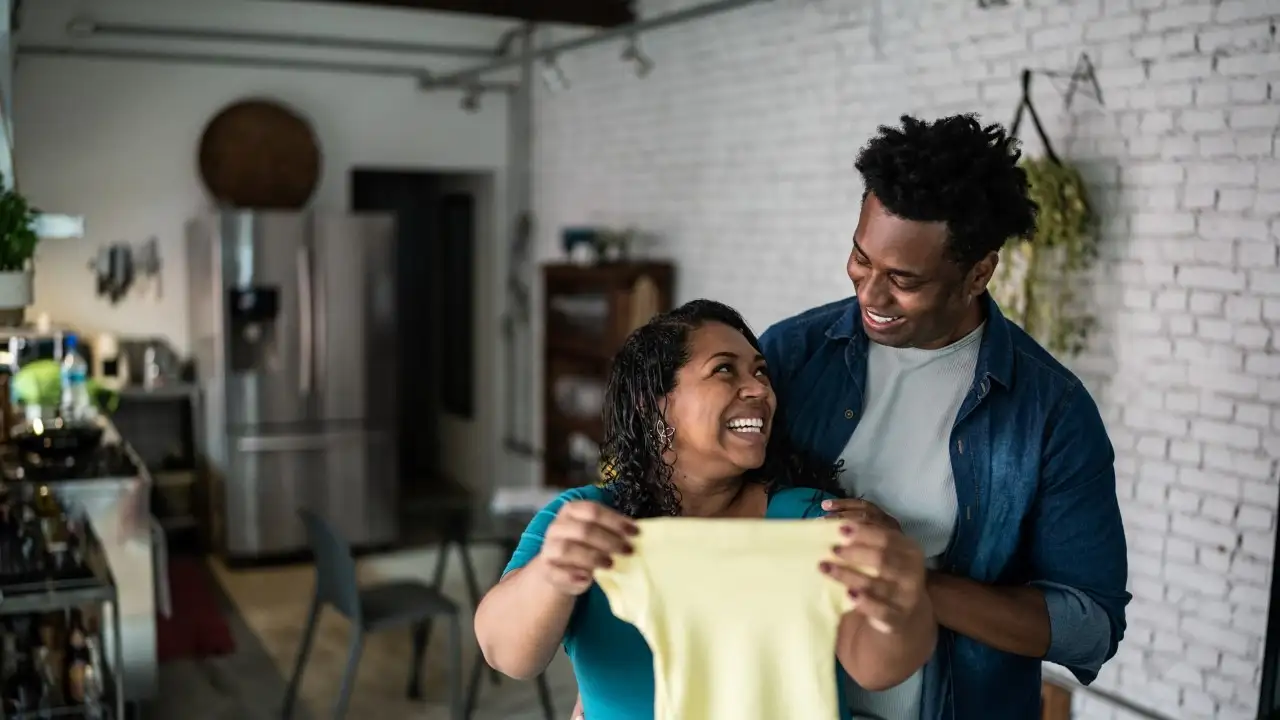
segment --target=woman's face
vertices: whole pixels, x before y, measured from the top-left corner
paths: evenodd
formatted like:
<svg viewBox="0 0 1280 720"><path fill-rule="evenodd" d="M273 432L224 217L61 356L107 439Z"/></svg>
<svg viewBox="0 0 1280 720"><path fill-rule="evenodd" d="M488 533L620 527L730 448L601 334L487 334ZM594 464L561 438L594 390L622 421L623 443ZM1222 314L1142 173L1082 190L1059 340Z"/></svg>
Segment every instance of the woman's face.
<svg viewBox="0 0 1280 720"><path fill-rule="evenodd" d="M689 337L689 361L676 372L676 387L667 395L664 415L666 424L674 428L670 460L674 461L676 474L705 479L731 478L763 465L776 402L766 371L764 359L739 331L712 321L693 331Z"/></svg>

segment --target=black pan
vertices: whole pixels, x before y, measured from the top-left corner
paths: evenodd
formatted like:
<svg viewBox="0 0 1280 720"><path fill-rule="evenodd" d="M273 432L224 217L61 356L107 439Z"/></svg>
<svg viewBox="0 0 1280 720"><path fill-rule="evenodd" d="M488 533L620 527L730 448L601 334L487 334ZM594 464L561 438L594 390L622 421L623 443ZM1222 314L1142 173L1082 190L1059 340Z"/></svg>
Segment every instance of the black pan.
<svg viewBox="0 0 1280 720"><path fill-rule="evenodd" d="M100 446L104 432L100 425L87 423L47 427L42 428L42 432L37 433L28 428L20 431L14 435L13 440L20 452L34 454L46 458L60 458L75 457L92 452Z"/></svg>

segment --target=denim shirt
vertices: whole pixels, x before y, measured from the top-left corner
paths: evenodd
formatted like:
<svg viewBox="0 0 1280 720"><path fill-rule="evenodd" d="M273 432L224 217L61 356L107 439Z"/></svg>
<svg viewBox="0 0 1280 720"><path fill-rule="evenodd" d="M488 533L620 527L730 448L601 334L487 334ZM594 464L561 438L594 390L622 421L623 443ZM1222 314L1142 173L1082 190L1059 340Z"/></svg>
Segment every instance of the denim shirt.
<svg viewBox="0 0 1280 720"><path fill-rule="evenodd" d="M1114 453L1097 406L1079 380L1018 327L1004 318L993 299L985 295L987 320L974 377L950 435L950 452L958 503L956 528L939 570L991 585L1034 585L1044 592L1051 625L1051 645L1044 660L1067 667L1081 683L1090 684L1104 662L1114 656L1125 629L1127 549L1115 488ZM855 297L803 312L768 329L760 339L781 409L781 423L795 444L826 461L837 462L863 411L869 342ZM925 668L922 720L1023 720L1040 716L1041 661L1000 651L942 628L934 655Z"/></svg>

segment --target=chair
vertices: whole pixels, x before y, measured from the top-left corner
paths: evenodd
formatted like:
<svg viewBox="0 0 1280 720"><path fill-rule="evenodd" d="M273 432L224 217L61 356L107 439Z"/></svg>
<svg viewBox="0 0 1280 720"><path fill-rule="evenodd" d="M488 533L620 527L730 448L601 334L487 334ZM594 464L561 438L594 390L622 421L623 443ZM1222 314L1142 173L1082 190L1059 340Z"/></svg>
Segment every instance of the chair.
<svg viewBox="0 0 1280 720"><path fill-rule="evenodd" d="M287 689L282 714L286 720L292 716L306 662L311 649L321 610L328 604L351 621L353 632L347 663L333 714L334 720L341 720L346 714L366 633L411 626L413 650L407 694L410 699L420 699L422 666L431 621L440 617L448 620L450 661L448 671L451 719L464 720L462 685L462 645L460 608L436 588L414 581L390 581L360 588L357 578L356 565L349 546L326 521L304 508L299 511L315 561L316 571L315 590L295 668Z"/></svg>

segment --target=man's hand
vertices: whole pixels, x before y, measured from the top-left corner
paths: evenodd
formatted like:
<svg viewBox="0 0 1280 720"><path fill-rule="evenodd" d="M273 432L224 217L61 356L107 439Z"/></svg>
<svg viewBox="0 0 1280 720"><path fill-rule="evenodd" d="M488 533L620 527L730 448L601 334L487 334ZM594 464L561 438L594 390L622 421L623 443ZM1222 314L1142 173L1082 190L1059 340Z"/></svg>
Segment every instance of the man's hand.
<svg viewBox="0 0 1280 720"><path fill-rule="evenodd" d="M575 706L571 714L571 720L585 720L584 710L582 704L581 695L579 694L576 701Z"/></svg>
<svg viewBox="0 0 1280 720"><path fill-rule="evenodd" d="M901 531L900 523L893 517L871 502L860 499L833 499L823 501L822 508L827 513L827 517L838 518L845 521L863 524L876 525L895 531Z"/></svg>

